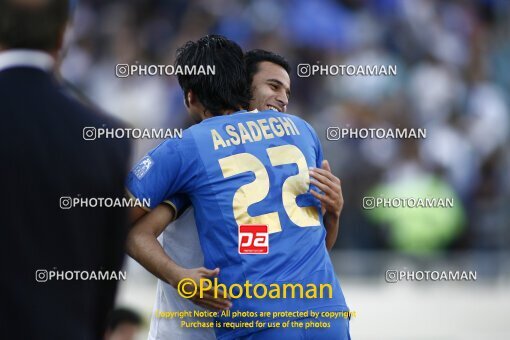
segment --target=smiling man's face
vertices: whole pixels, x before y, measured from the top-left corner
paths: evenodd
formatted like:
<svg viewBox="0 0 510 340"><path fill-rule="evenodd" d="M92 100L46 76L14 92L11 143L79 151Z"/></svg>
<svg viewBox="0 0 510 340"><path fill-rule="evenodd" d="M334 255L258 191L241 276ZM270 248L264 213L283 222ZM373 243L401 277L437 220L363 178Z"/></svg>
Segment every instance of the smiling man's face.
<svg viewBox="0 0 510 340"><path fill-rule="evenodd" d="M257 64L257 72L254 74L252 84L251 82L252 99L250 102L250 109L257 109L261 111L270 109L285 113L290 96L290 79L289 75L284 68L274 63L268 61L264 61Z"/></svg>

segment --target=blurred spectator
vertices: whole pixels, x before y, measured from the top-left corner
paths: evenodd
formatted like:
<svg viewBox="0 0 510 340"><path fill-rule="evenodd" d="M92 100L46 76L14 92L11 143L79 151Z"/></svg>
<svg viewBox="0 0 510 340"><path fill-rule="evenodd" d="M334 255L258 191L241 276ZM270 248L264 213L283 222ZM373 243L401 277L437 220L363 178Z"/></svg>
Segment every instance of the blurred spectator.
<svg viewBox="0 0 510 340"><path fill-rule="evenodd" d="M75 34L70 37L71 47L63 69L64 77L74 81L104 108L138 126L177 127L187 125L181 94L173 77L132 77L128 79L114 78L114 68L117 63L170 63L178 45L208 33L219 33L238 41L245 49L262 48L275 51L287 57L296 70L297 64L396 64L398 69L397 77L330 76L298 77L292 73L292 99L289 112L302 116L314 126L322 139L325 155L343 184L345 203L342 219L343 227L337 245L344 248L391 249L395 244L387 240L374 225L383 226L380 220L368 218L361 208L362 196L379 185L387 185L386 174L401 172L406 163L406 144L415 142L407 140L355 139L327 141L324 135L328 126L403 128L427 128L427 138L417 141L415 164L452 190L466 211L467 218L460 219L452 240L439 244L442 250L488 247L492 249L509 248L510 231L502 222L494 224L488 216L498 216L497 221L509 220L510 211L500 208L510 202L510 178L500 175L510 171L509 135L510 47L509 30L510 1L501 0L448 1L444 0L330 0L306 1L248 0L241 3L233 0L205 1L114 1L82 0L77 11ZM158 140L137 145L138 157Z"/></svg>

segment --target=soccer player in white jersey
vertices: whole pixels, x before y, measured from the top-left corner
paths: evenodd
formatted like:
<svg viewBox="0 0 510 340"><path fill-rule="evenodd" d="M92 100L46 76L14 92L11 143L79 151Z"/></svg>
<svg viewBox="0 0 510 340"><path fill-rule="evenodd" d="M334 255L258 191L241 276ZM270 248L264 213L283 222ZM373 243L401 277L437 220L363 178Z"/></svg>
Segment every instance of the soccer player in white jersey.
<svg viewBox="0 0 510 340"><path fill-rule="evenodd" d="M166 254L182 267L189 268L204 267L204 259L199 240L192 206L186 207L183 198L177 198L172 201L166 201L154 209L152 214L148 214L128 235L128 254L157 276L154 269L160 265L158 258L145 254L144 241L148 237L158 238ZM274 53L262 50L253 50L245 54L245 63L252 96L249 109L262 111L270 109L285 113L290 96L290 66L284 58ZM228 308L229 304L228 300L217 299L214 303L199 299L191 300L182 298L173 287L162 280L158 279L156 300L150 326L149 339L154 340L172 339L189 340L201 340L216 339L213 328L182 328L178 317L165 317L167 312L173 312ZM331 249L337 238L340 215L343 203L340 180L332 174L328 163L324 160L322 169L316 169L310 173L323 193L310 192L322 202L326 232L326 247ZM218 269L214 270L203 268L204 276L213 277L218 275ZM187 318L188 321L200 320L197 318Z"/></svg>

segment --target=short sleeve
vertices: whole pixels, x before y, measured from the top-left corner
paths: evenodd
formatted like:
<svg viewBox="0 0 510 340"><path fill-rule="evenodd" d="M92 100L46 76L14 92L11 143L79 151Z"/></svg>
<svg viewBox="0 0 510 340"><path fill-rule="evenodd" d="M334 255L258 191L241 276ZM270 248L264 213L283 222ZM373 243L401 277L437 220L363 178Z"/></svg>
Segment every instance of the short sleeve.
<svg viewBox="0 0 510 340"><path fill-rule="evenodd" d="M175 213L175 217L177 217L181 215L190 205L191 207L191 202L186 194L175 194L168 198L162 202L166 204L173 208Z"/></svg>
<svg viewBox="0 0 510 340"><path fill-rule="evenodd" d="M161 144L141 159L134 167L128 175L126 186L129 193L135 198L148 201L150 210L163 202L167 198L177 193L187 189L186 187L193 175L188 162L183 161L181 146L182 140L169 139Z"/></svg>

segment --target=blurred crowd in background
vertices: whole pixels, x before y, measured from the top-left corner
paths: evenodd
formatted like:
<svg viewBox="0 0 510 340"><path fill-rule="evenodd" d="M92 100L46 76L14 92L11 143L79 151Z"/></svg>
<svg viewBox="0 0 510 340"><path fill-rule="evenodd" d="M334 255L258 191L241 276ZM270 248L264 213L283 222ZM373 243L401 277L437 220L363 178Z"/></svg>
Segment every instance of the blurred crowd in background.
<svg viewBox="0 0 510 340"><path fill-rule="evenodd" d="M509 136L510 52L510 1L500 0L445 1L421 0L287 0L219 1L197 0L141 0L119 1L81 0L76 4L72 33L68 36L67 50L61 69L62 76L77 87L105 111L135 127L189 127L182 94L175 76L134 76L120 79L115 76L115 64L173 64L176 49L184 43L210 33L222 34L239 43L245 50L260 48L276 52L287 58L292 68L289 112L308 120L321 137L325 155L337 176L341 178L345 203L342 214L340 235L336 248L394 250L418 256L458 250L504 250L510 245L510 140ZM362 198L379 192L391 196L436 197L454 197L455 208L423 209L385 209L379 212L362 210ZM318 76L299 78L295 69L299 63L382 65L398 65L398 76ZM326 139L326 129L331 126L358 128L427 128L426 139L341 139L333 142ZM136 160L161 141L136 141Z"/></svg>

